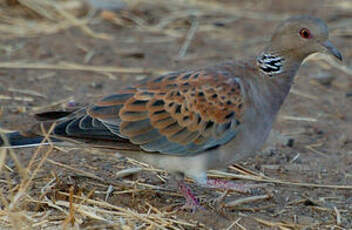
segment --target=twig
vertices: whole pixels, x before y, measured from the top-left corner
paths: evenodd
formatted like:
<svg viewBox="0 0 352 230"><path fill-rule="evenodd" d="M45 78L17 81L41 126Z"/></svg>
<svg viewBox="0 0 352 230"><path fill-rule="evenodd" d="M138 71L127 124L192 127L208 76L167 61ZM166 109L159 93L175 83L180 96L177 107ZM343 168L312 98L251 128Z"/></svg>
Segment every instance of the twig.
<svg viewBox="0 0 352 230"><path fill-rule="evenodd" d="M275 21L280 21L284 19L282 18L287 18L288 14L275 14L267 12L263 12L263 13L246 10L242 10L244 9L240 7L236 7L233 5L226 5L217 1L198 1L188 0L183 2L183 4L187 4L192 6L201 7L209 10L209 11L225 13L232 15L234 15L240 17L249 18L258 20Z"/></svg>
<svg viewBox="0 0 352 230"><path fill-rule="evenodd" d="M286 120L299 121L315 122L319 121L315 118L305 117L300 117L290 116L285 115L281 116L278 118Z"/></svg>
<svg viewBox="0 0 352 230"><path fill-rule="evenodd" d="M291 89L290 92L296 95L300 96L313 100L318 100L318 97L302 92L296 89Z"/></svg>
<svg viewBox="0 0 352 230"><path fill-rule="evenodd" d="M286 230L292 229L296 229L298 228L300 229L304 226L302 225L290 223L271 222L269 221L257 218L254 218L256 221L267 226L272 227L280 227L278 228Z"/></svg>
<svg viewBox="0 0 352 230"><path fill-rule="evenodd" d="M161 74L170 71L159 69L150 70L142 68L127 68L121 67L103 66L81 65L82 64L70 63L49 64L41 63L31 63L11 62L0 62L0 68L11 69L39 69L62 70L72 70L81 71L104 72L108 72L137 74L154 73Z"/></svg>
<svg viewBox="0 0 352 230"><path fill-rule="evenodd" d="M180 59L184 57L188 49L197 29L199 25L199 22L196 16L192 16L192 22L191 27L187 33L185 40L185 43L184 41L183 45L179 51L179 52L176 59Z"/></svg>
<svg viewBox="0 0 352 230"><path fill-rule="evenodd" d="M46 98L46 96L36 91L25 89L7 88L9 89L6 89L11 92L20 93L29 95L34 96L45 98Z"/></svg>
<svg viewBox="0 0 352 230"><path fill-rule="evenodd" d="M321 184L303 183L293 182L283 181L271 178L271 179L262 178L257 176L249 176L234 174L220 171L216 170L211 170L209 174L207 175L216 177L217 176L229 178L239 179L243 179L261 182L266 182L278 184L283 184L296 186L307 187L318 188L337 189L348 190L352 190L352 185L333 185Z"/></svg>
<svg viewBox="0 0 352 230"><path fill-rule="evenodd" d="M105 182L105 180L89 172L72 167L55 161L50 159L47 159L47 162L52 164L66 169L71 170L83 176L84 176L97 180L101 182Z"/></svg>
<svg viewBox="0 0 352 230"><path fill-rule="evenodd" d="M120 178L135 174L143 170L141 169L143 168L139 168L135 167L136 168L129 168L118 171L115 175L117 178Z"/></svg>
<svg viewBox="0 0 352 230"><path fill-rule="evenodd" d="M334 206L334 210L336 215L336 223L337 225L341 225L341 216L339 211L336 206Z"/></svg>
<svg viewBox="0 0 352 230"><path fill-rule="evenodd" d="M107 191L106 190L106 195L104 201L107 201L109 197L113 191L114 189L112 185L109 185Z"/></svg>
<svg viewBox="0 0 352 230"><path fill-rule="evenodd" d="M30 102L34 101L34 99L30 97L17 97L19 96L12 97L4 95L0 95L0 100L12 100L17 101Z"/></svg>
<svg viewBox="0 0 352 230"><path fill-rule="evenodd" d="M233 208L234 207L239 206L246 203L251 203L260 200L265 200L270 198L270 195L266 194L267 195L262 195L247 197L239 199L229 202L225 204L225 207L229 208Z"/></svg>
<svg viewBox="0 0 352 230"><path fill-rule="evenodd" d="M66 98L58 101L52 102L52 103L48 105L35 107L31 107L31 109L33 112L43 110L57 106L69 102L73 100L73 97L68 97L70 98Z"/></svg>
<svg viewBox="0 0 352 230"><path fill-rule="evenodd" d="M86 24L82 24L79 19L78 19L74 16L65 10L60 7L60 6L56 4L52 4L58 12L62 16L67 20L71 22L72 24L77 25L86 33L91 36L95 38L103 39L107 40L111 40L113 38L109 35L104 33L96 33L91 30Z"/></svg>
<svg viewBox="0 0 352 230"><path fill-rule="evenodd" d="M245 230L247 229L245 228L241 225L240 226L239 222L241 219L241 217L239 218L235 221L228 227L227 226L226 230L230 230L233 229L233 228L236 224L240 229Z"/></svg>

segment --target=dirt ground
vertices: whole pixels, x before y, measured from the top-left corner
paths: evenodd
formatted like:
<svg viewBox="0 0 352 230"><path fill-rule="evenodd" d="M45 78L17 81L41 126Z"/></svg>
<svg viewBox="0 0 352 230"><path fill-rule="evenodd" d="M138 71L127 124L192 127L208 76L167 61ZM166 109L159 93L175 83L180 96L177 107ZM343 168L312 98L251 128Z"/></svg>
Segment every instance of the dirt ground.
<svg viewBox="0 0 352 230"><path fill-rule="evenodd" d="M223 177L245 183L266 183L265 188L255 189L250 195L200 188L192 182L188 181L204 208L193 213L179 208L185 200L168 179L167 173L129 159L117 157L111 153L89 149L80 146L15 149L17 160L9 153L1 152L0 197L0 229L253 229L352 229L352 64L351 60L352 52L352 3L346 0L322 1L285 0L259 1L254 0L218 1L135 1L131 4L125 4L121 11L107 11L87 12L87 7L70 12L78 18L89 22L49 32L54 26L37 33L19 35L20 28L0 16L0 30L12 24L11 32L1 32L0 41L0 128L8 130L16 130L31 126L33 113L50 109L63 109L77 104L85 104L94 101L99 96L110 93L131 83L169 71L195 68L220 62L229 59L242 59L255 55L268 39L276 24L288 16L298 14L310 14L324 18L330 29L330 39L343 54L344 64L338 63L321 55L309 58L301 67L292 90L281 110L274 128L273 138L268 141L266 148L255 157L224 169L228 174ZM63 22L66 18L56 22L37 13L29 13L32 8L21 15L34 27L46 20L54 25ZM16 16L23 6L18 1L9 1L1 7ZM214 178L222 177L220 172L212 172ZM253 197L252 201L246 202L245 197ZM215 201L222 196L222 202ZM242 176L248 179L238 180Z"/></svg>

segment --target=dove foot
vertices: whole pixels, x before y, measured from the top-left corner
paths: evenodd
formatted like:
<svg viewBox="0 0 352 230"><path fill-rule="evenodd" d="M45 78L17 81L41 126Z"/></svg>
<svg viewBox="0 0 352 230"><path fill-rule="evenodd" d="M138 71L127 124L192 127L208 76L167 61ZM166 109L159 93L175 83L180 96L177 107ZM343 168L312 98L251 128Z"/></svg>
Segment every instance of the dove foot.
<svg viewBox="0 0 352 230"><path fill-rule="evenodd" d="M183 195L186 200L186 202L180 209L186 210L190 210L193 212L194 212L198 209L202 209L202 207L199 202L198 200L193 193L190 188L186 185L184 181L179 181L178 184L178 189Z"/></svg>

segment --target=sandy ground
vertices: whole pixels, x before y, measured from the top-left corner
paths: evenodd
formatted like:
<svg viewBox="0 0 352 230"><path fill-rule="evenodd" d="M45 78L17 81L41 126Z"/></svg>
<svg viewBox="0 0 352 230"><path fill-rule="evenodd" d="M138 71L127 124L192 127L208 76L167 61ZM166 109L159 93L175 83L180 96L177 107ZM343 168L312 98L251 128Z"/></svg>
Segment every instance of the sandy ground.
<svg viewBox="0 0 352 230"><path fill-rule="evenodd" d="M331 30L331 40L341 51L344 57L343 67L338 63L326 61L323 56L314 56L305 62L298 73L293 89L281 110L274 128L274 138L268 141L267 147L255 157L237 164L246 170L241 172L236 165L223 170L233 175L245 175L257 183L266 178L272 182L262 189L257 189L250 194L201 189L188 180L205 210L199 210L194 213L178 209L184 201L182 196L178 194L166 173L128 159L118 158L110 153L83 148L79 146L38 150L33 148L15 150L19 164L8 153L0 175L1 192L0 213L0 224L1 228L46 229L66 228L81 229L310 229L352 229L352 65L351 61L352 7L349 1L278 1L244 1L186 1L154 2L142 1L132 7L128 5L123 12L105 13L103 18L99 12L92 16L88 25L95 35L103 33L110 36L111 40L101 39L87 33L80 27L72 27L48 34L41 33L33 36L0 36L0 125L2 129L15 130L29 127L34 113L48 109L61 109L76 103L84 104L94 101L97 96L107 94L136 81L156 76L162 72L200 67L233 58L238 59L255 55L266 42L276 24L289 15L300 14L313 14L326 20ZM179 57L180 49L185 45L191 26L197 26L184 56ZM254 196L254 201L227 207L232 201ZM116 172L131 168L123 178ZM16 68L2 68L4 63L9 67L10 61ZM224 199L218 204L214 201L221 195ZM32 158L31 168L24 170ZM128 68L130 73L124 72L119 68ZM33 69L35 63L43 65Z"/></svg>

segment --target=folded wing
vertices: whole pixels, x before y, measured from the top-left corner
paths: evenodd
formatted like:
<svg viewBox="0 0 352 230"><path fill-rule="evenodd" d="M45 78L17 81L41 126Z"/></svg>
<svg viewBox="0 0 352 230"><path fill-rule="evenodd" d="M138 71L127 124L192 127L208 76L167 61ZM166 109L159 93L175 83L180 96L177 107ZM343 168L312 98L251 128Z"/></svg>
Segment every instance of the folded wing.
<svg viewBox="0 0 352 230"><path fill-rule="evenodd" d="M132 88L128 88L106 97L87 110L87 114L67 124L63 125L66 133L76 134L70 130L85 130L87 137L93 136L107 138L125 139L147 152L156 152L164 154L183 155L195 154L221 145L231 140L238 133L244 108L240 82L225 72L194 72L172 73Z"/></svg>

